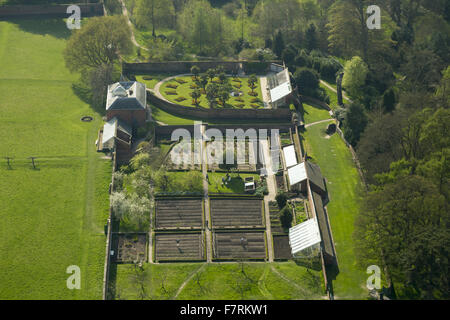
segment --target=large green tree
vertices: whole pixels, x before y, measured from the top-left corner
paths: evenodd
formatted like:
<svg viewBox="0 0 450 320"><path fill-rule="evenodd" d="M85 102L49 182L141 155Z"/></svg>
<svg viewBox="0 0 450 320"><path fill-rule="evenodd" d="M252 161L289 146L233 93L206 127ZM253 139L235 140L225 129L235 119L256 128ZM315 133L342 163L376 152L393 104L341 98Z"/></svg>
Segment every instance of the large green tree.
<svg viewBox="0 0 450 320"><path fill-rule="evenodd" d="M128 54L132 51L131 33L129 28L123 17L112 16L106 17L97 17L91 18L85 23L81 29L75 31L69 39L64 54L65 62L69 70L74 71L81 71L90 68L96 68L105 65L109 65L116 62L121 54Z"/></svg>

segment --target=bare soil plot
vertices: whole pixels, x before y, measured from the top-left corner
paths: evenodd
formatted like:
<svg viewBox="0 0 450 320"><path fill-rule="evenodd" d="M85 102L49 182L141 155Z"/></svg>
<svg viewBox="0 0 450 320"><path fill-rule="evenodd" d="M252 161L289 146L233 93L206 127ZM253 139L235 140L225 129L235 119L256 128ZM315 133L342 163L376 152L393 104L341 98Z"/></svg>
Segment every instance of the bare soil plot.
<svg viewBox="0 0 450 320"><path fill-rule="evenodd" d="M223 260L255 259L266 259L265 233L263 231L257 232L246 232L215 232L213 235L213 244L214 248L213 253L213 258Z"/></svg>
<svg viewBox="0 0 450 320"><path fill-rule="evenodd" d="M187 228L191 229L202 228L203 224L202 215L203 217L203 212L202 199L183 199L160 199L156 200L155 208L156 212L155 221L155 228L160 230L178 229L183 229Z"/></svg>
<svg viewBox="0 0 450 320"><path fill-rule="evenodd" d="M287 235L273 235L274 257L275 260L286 260L294 258L292 257L291 248L289 242L289 236Z"/></svg>
<svg viewBox="0 0 450 320"><path fill-rule="evenodd" d="M201 261L205 260L205 254L203 237L203 233L198 232L196 233L160 233L155 235L155 258L156 262L161 261Z"/></svg>
<svg viewBox="0 0 450 320"><path fill-rule="evenodd" d="M227 198L229 199L211 199L210 202L212 222L213 228L260 228L264 227L263 222L263 201L260 199L246 199L242 198L233 199Z"/></svg>
<svg viewBox="0 0 450 320"><path fill-rule="evenodd" d="M116 263L132 263L135 261L146 261L146 251L147 234L113 234L112 250L116 251L113 257Z"/></svg>

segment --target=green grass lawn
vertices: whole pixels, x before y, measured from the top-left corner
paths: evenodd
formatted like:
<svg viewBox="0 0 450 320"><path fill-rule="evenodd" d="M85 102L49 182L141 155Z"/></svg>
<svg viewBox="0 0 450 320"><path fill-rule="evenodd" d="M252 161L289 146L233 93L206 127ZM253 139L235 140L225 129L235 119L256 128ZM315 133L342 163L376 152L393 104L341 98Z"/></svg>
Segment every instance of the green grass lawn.
<svg viewBox="0 0 450 320"><path fill-rule="evenodd" d="M321 83L320 84L320 88L321 86L325 90L327 94L330 98L330 106L333 110L337 108L338 104L337 93L336 93L328 88L328 87ZM336 89L336 85L327 82L329 85ZM348 104L348 100L344 98L343 99L344 104Z"/></svg>
<svg viewBox="0 0 450 320"><path fill-rule="evenodd" d="M191 76L186 76L184 77L180 77L173 80L165 82L160 88L160 92L167 100L181 105L195 108L192 97L190 95L194 90L190 88L194 83ZM258 79L257 87L253 90L257 94L256 98L248 94L252 91L249 87L247 82L248 78L238 78L241 82L242 87L239 89L233 88L233 89L244 92L241 97L230 97L225 108L248 109L253 109L252 104L256 105L259 109L263 107L261 87ZM204 93L199 100L199 106L205 108L209 108L209 104ZM233 85L237 85L239 83L234 81L232 77L229 82ZM186 82L182 84L178 83L176 79L180 79ZM259 102L252 103L252 99L257 99ZM216 108L224 108L224 107L216 104ZM177 94L170 95L170 92L173 92ZM182 98L186 99L181 101L182 100L176 101ZM238 101L239 98L243 100L242 102ZM169 86L176 86L176 88L172 88ZM213 81L219 81L217 78ZM242 103L241 107L237 106Z"/></svg>
<svg viewBox="0 0 450 320"><path fill-rule="evenodd" d="M308 156L312 157L313 161L319 164L322 172L327 181L327 185L330 201L327 207L333 236L335 243L340 272L333 284L334 292L336 299L363 299L367 297L368 292L365 286L367 277L364 270L357 268L352 235L354 228L354 221L358 213L360 196L362 187L359 175L353 163L350 152L339 136L335 134L329 139L325 138L326 123L309 127L304 135L306 149Z"/></svg>
<svg viewBox="0 0 450 320"><path fill-rule="evenodd" d="M0 110L0 157L13 156L12 170L8 169L4 160L0 163L0 200L0 271L0 299L101 299L105 248L104 226L109 209L108 190L111 173L111 162L101 159L96 152L94 143L102 121L101 117L73 93L72 84L79 76L69 73L65 66L62 54L67 38L70 34L63 19L37 20L0 21ZM66 286L66 267L77 264L81 270L81 290L69 290ZM91 115L95 120L90 123L81 123L80 118L85 115ZM37 156L37 170L32 170L29 156Z"/></svg>
<svg viewBox="0 0 450 320"><path fill-rule="evenodd" d="M151 104L152 116L155 121L161 122L167 125L193 125L196 120L183 118L174 115L166 112Z"/></svg>
<svg viewBox="0 0 450 320"><path fill-rule="evenodd" d="M209 180L209 189L208 187L210 193L232 193L243 194L245 193L244 186L244 179L247 177L253 177L255 182L258 184L260 178L258 174L249 174L239 173L239 177L237 173L230 173L231 181L226 184L222 185L222 178L226 179L226 173L212 172L208 172Z"/></svg>
<svg viewBox="0 0 450 320"><path fill-rule="evenodd" d="M305 109L304 116L304 120L306 124L312 123L323 120L330 119L331 119L331 117L328 110L322 108L317 106L312 106L311 104L303 103L304 111Z"/></svg>
<svg viewBox="0 0 450 320"><path fill-rule="evenodd" d="M154 89L155 85L162 80L168 77L170 75L164 74L151 74L147 75L136 75L136 80L142 83L146 84L147 89Z"/></svg>
<svg viewBox="0 0 450 320"><path fill-rule="evenodd" d="M217 263L205 265L197 263L159 264L144 264L145 289L148 298L159 299L173 299L183 283L188 280L176 299L185 300L193 299L198 300L225 300L229 299L233 300L246 299L254 300L321 299L323 295L321 284L320 271L309 270L292 262L285 262L281 263L244 263L244 271L248 278L243 275L241 265L237 263ZM136 272L133 265L117 265L116 299L135 299L139 297L139 287L136 278ZM271 267L275 268L283 277L272 271ZM189 276L194 275L189 281ZM244 288L241 292L240 287Z"/></svg>

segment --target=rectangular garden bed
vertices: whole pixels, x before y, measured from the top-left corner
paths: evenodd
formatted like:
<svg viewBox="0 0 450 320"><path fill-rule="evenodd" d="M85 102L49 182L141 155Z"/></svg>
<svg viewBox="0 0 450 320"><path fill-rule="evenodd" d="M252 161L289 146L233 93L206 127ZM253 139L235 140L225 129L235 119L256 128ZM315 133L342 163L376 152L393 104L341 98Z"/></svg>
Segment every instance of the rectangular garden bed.
<svg viewBox="0 0 450 320"><path fill-rule="evenodd" d="M201 261L205 260L204 240L203 233L199 232L193 233L159 233L155 234L155 258L156 262L185 261Z"/></svg>
<svg viewBox="0 0 450 320"><path fill-rule="evenodd" d="M263 202L261 199L229 198L219 198L217 199L211 199L210 203L212 224L213 228L260 228L264 227L263 222Z"/></svg>
<svg viewBox="0 0 450 320"><path fill-rule="evenodd" d="M143 233L138 234L136 233L114 233L112 239L112 243L111 250L114 251L113 260L117 263L132 263L136 261L146 261L147 258L146 251L147 234Z"/></svg>
<svg viewBox="0 0 450 320"><path fill-rule="evenodd" d="M213 242L214 248L213 256L215 260L238 260L243 259L258 260L262 260L266 259L265 231L255 232L241 231L243 232L215 232L213 235Z"/></svg>
<svg viewBox="0 0 450 320"><path fill-rule="evenodd" d="M294 258L292 257L291 248L289 242L289 236L287 235L273 235L273 239L274 259L277 260L288 260Z"/></svg>
<svg viewBox="0 0 450 320"><path fill-rule="evenodd" d="M203 225L203 202L201 198L196 199L188 198L172 199L169 198L165 199L157 199L155 203L155 229L159 230L178 229L183 229L187 228L194 229L200 229Z"/></svg>

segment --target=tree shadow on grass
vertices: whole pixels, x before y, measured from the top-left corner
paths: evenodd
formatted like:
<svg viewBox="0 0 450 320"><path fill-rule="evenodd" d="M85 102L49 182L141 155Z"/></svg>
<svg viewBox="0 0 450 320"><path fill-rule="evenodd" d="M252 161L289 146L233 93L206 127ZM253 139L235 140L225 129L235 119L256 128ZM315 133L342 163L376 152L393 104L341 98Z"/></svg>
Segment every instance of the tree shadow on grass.
<svg viewBox="0 0 450 320"><path fill-rule="evenodd" d="M72 84L72 89L75 95L86 104L90 105L91 109L92 109L103 117L106 113L105 110L105 106L103 105L93 103L92 94L91 89L82 84L80 81L79 81Z"/></svg>
<svg viewBox="0 0 450 320"><path fill-rule="evenodd" d="M34 34L49 35L59 39L68 39L71 35L71 30L67 29L66 22L61 18L47 18L40 16L31 16L29 17L19 18L8 20L10 22L17 25L22 31Z"/></svg>

